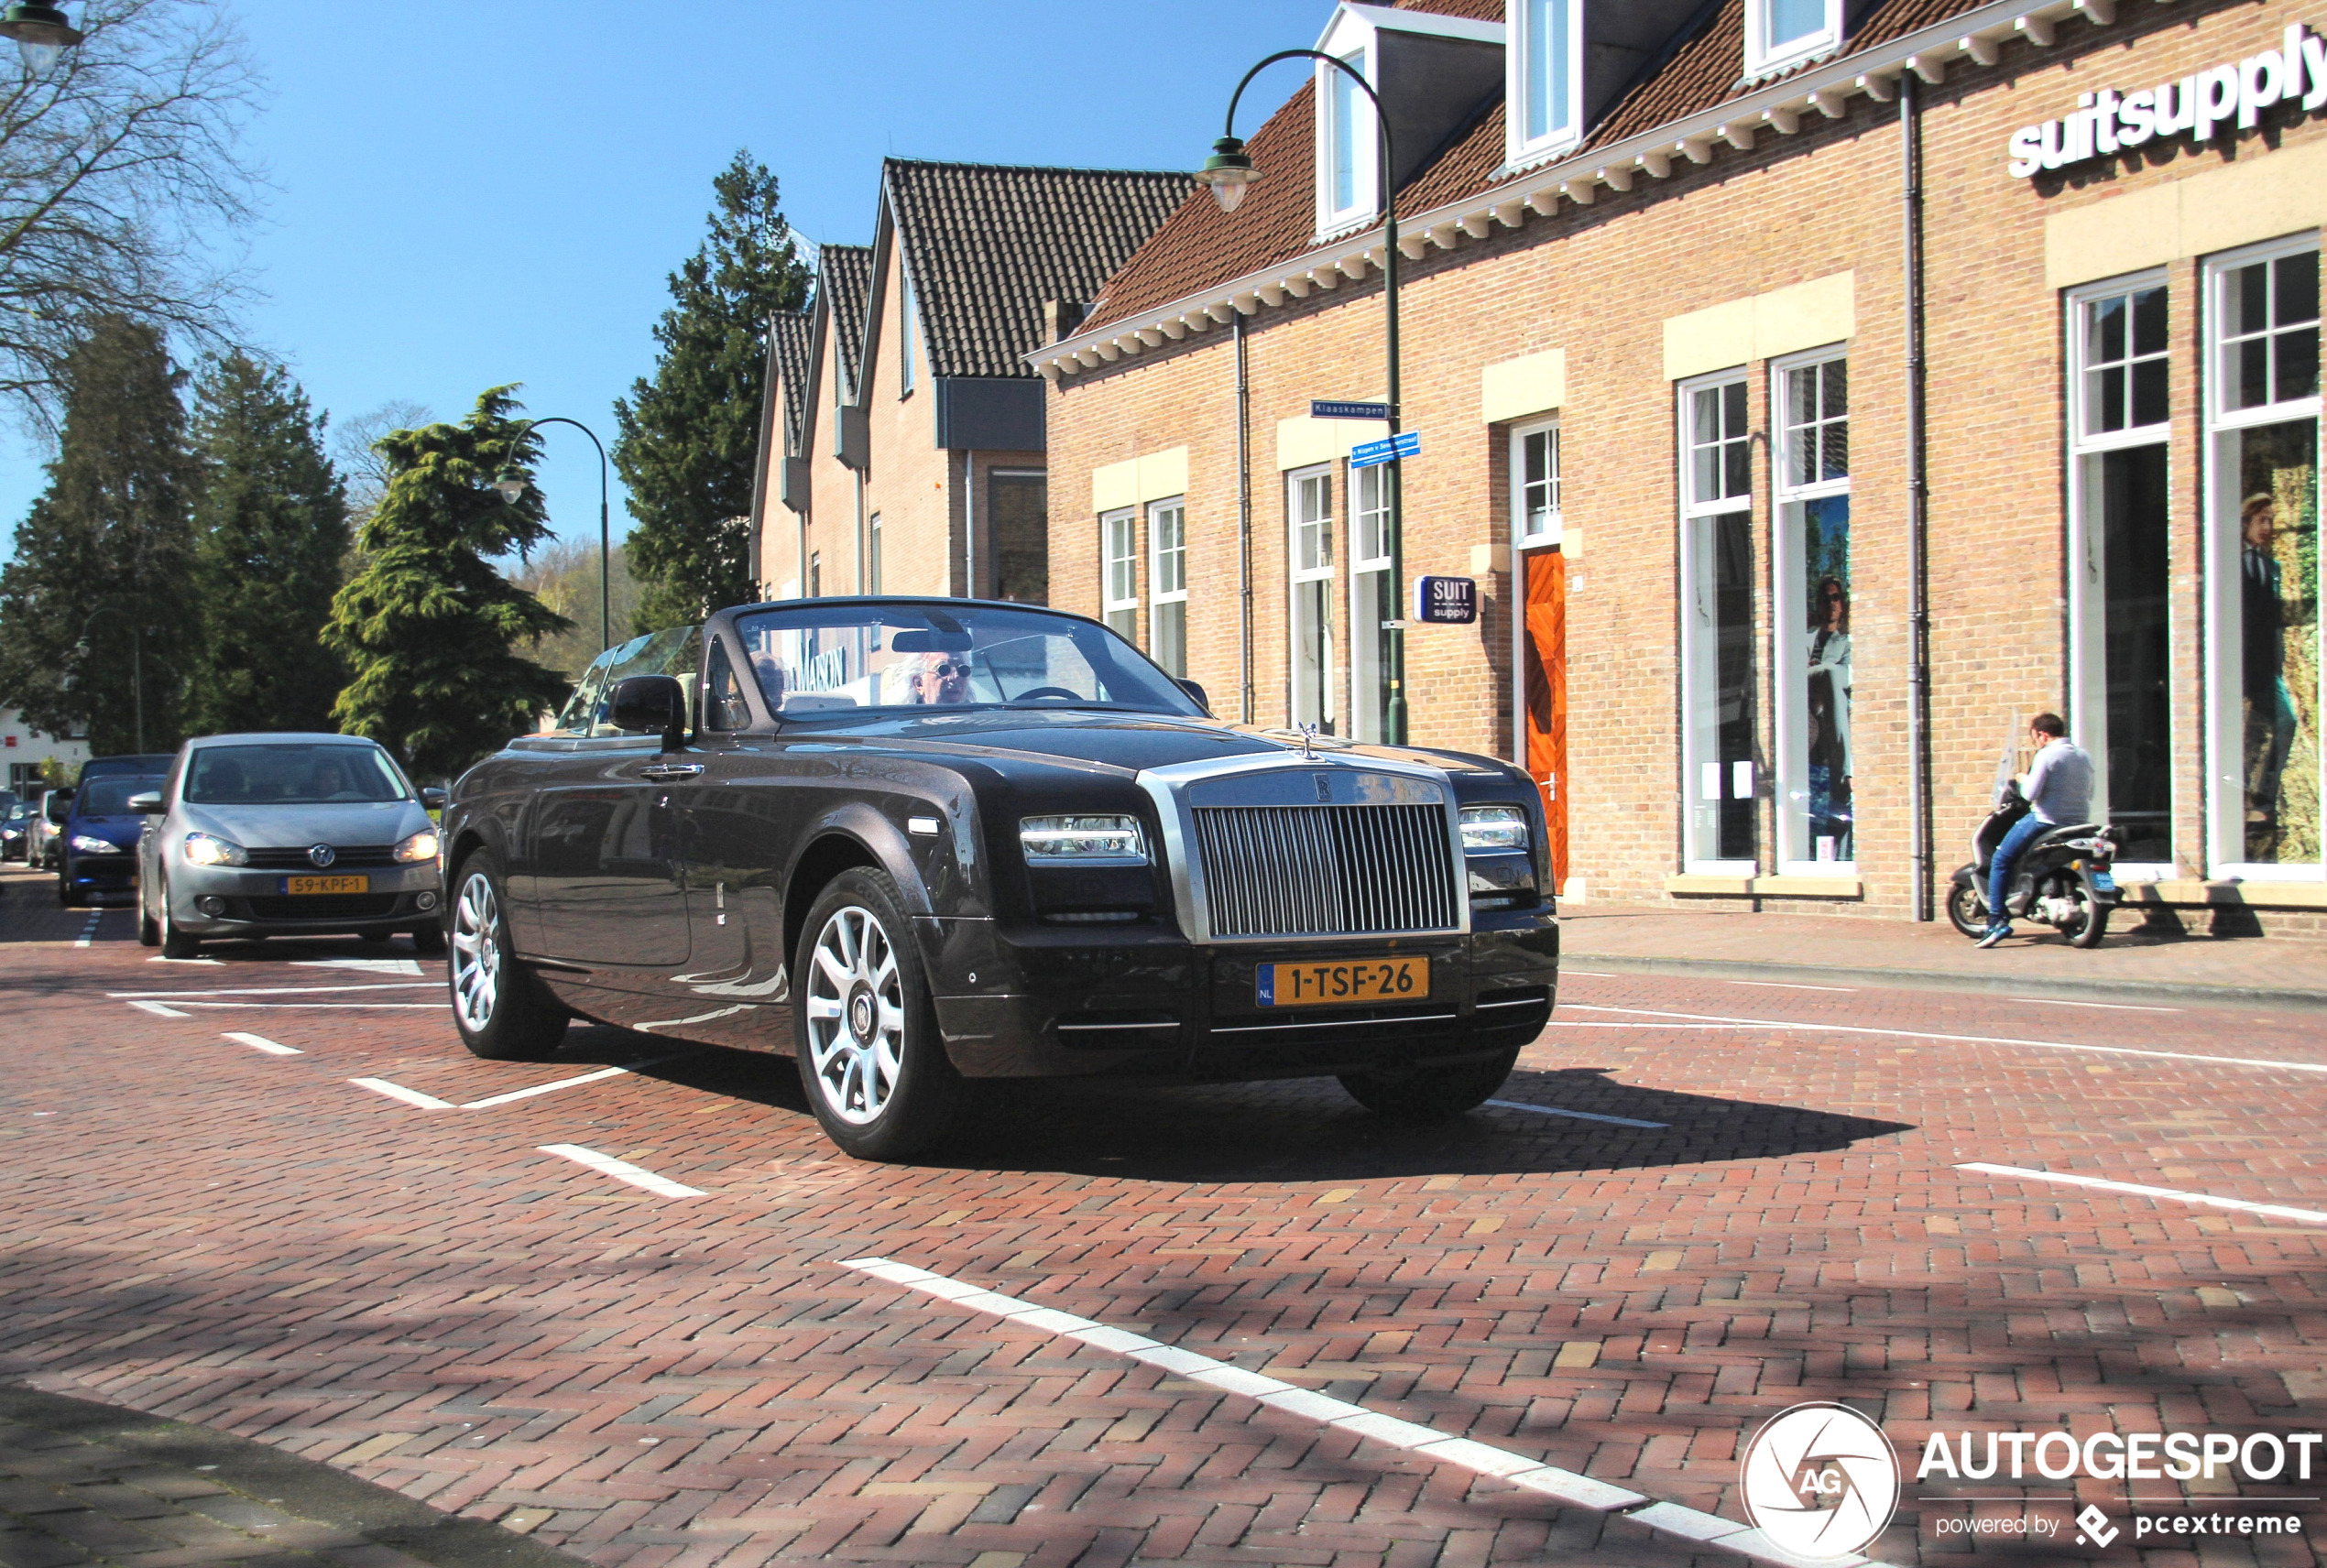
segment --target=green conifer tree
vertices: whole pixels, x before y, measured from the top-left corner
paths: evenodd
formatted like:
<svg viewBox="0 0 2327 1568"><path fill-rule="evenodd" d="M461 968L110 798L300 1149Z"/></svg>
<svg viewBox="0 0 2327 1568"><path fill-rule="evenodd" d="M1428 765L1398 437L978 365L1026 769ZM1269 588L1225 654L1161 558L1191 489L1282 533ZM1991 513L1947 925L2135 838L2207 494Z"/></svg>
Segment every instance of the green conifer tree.
<svg viewBox="0 0 2327 1568"><path fill-rule="evenodd" d="M491 565L491 561L528 550L548 537L541 496L530 483L519 501L507 502L492 485L505 465L530 478L540 441L522 423L509 387L489 388L462 422L392 432L377 444L389 470L387 487L360 537L366 566L335 597L324 642L347 660L352 675L333 713L340 727L388 746L422 780L452 777L562 702L568 688L562 676L511 651L514 645L555 633L571 624Z"/></svg>
<svg viewBox="0 0 2327 1568"><path fill-rule="evenodd" d="M183 736L181 694L195 650L198 628L191 580L194 551L191 509L197 481L180 392L183 380L156 327L121 316L97 317L64 362L64 421L48 487L16 530L14 557L0 572L0 686L34 727L51 734L88 733L94 755L173 749Z"/></svg>
<svg viewBox="0 0 2327 1568"><path fill-rule="evenodd" d="M195 733L331 729L333 702L348 673L339 659L320 644L350 544L345 488L322 448L322 422L312 415L306 396L283 367L260 364L237 351L215 361L196 383L192 434L205 473L196 506L196 593L202 616L202 644L187 692L188 724Z"/></svg>
<svg viewBox="0 0 2327 1568"><path fill-rule="evenodd" d="M619 432L611 455L629 491L628 506L638 523L628 541L631 562L646 587L634 626L642 632L702 620L707 612L758 598L758 562L748 560L748 514L759 436L769 313L799 309L807 298L811 277L780 209L778 180L741 149L714 182L716 201L706 242L667 282L674 302L653 329L661 352L652 381L640 378L614 408Z"/></svg>

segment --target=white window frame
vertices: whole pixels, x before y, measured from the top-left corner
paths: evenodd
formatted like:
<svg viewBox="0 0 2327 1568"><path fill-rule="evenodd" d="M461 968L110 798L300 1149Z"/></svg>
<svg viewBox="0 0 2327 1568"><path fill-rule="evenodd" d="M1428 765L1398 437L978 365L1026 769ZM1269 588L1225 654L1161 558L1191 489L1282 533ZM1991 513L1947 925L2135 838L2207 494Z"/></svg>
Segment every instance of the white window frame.
<svg viewBox="0 0 2327 1568"><path fill-rule="evenodd" d="M900 295L899 346L900 355L900 397L911 397L916 387L916 365L915 344L917 321L915 294L910 276L901 257L899 264Z"/></svg>
<svg viewBox="0 0 2327 1568"><path fill-rule="evenodd" d="M1563 122L1531 138L1526 132L1535 102L1534 68L1543 41L1535 37L1535 0L1511 0L1509 45L1506 49L1506 103L1516 106L1506 121L1506 161L1514 164L1544 158L1581 141L1584 109L1584 0L1544 0L1564 14L1568 44L1566 103L1562 107Z"/></svg>
<svg viewBox="0 0 2327 1568"><path fill-rule="evenodd" d="M2207 749L2206 841L2210 877L2278 882L2327 880L2327 865L2245 862L2245 791L2240 597L2243 565L2238 512L2241 485L2237 463L2223 457L2237 435L2249 428L2321 418L2322 399L2318 395L2245 409L2226 408L2221 362L2222 297L2229 274L2240 267L2321 248L2318 230L2206 257L2201 273L2201 403L2205 426L2201 452L2205 512L2202 539L2207 657L2204 676ZM2327 461L2327 431L2322 431L2318 454Z"/></svg>
<svg viewBox="0 0 2327 1568"><path fill-rule="evenodd" d="M1338 691L1338 641L1328 621L1324 640L1325 665L1316 688L1322 712L1304 713L1304 692L1299 677L1302 631L1298 592L1306 583L1321 582L1327 585L1321 600L1328 618L1338 597L1331 587L1338 575L1333 490L1336 464L1324 463L1290 471L1284 474L1286 526L1285 539L1288 724L1315 724L1320 733L1338 733L1338 715L1329 709ZM1301 564L1300 531L1306 525L1319 528L1327 564L1306 569ZM1325 504L1322 517L1305 523L1300 513L1303 486L1322 484Z"/></svg>
<svg viewBox="0 0 2327 1568"><path fill-rule="evenodd" d="M1775 788L1778 806L1773 851L1779 876L1855 877L1855 859L1819 859L1808 833L1807 806L1797 811L1793 802L1808 799L1809 779L1795 769L1797 754L1807 759L1808 711L1802 674L1808 605L1804 596L1805 573L1798 569L1804 549L1803 524L1808 502L1852 495L1851 477L1794 481L1797 430L1823 430L1826 419L1797 427L1792 424L1788 381L1794 373L1850 359L1847 344L1832 344L1772 360L1768 365L1773 482L1770 615ZM1847 433L1856 416L1848 409L1841 419Z"/></svg>
<svg viewBox="0 0 2327 1568"><path fill-rule="evenodd" d="M1345 71L1319 60L1316 68L1316 102L1319 104L1316 179L1317 231L1321 234L1342 231L1369 222L1380 209L1379 132L1370 96L1349 82ZM1379 49L1369 27L1356 47L1326 47L1326 51L1354 65L1369 85L1374 85ZM1336 201L1337 166L1346 137L1351 157L1353 198L1346 206ZM1343 125L1341 93L1346 88L1357 125Z"/></svg>
<svg viewBox="0 0 2327 1568"><path fill-rule="evenodd" d="M2168 289L2168 346L2163 355L2169 367L2173 360L2172 301L2168 271L2157 267L2081 286L2066 292L2063 328L2067 385L2067 470L2070 648L2069 716L2072 734L2095 759L2092 814L2094 821L2108 821L2107 697L2105 569L2099 533L2092 526L2092 508L2097 500L2088 474L2094 459L2113 452L2169 443L2171 415L2158 422L2110 431L2090 430L2092 406L2086 311L2099 301L2156 289ZM2124 882L2157 881L2180 876L2178 865L2168 862L2117 861L2114 872ZM2169 638L2177 646L2182 635L2179 621L2169 619ZM2129 351L2125 365L2136 363Z"/></svg>
<svg viewBox="0 0 2327 1568"><path fill-rule="evenodd" d="M1349 646L1348 732L1353 738L1375 743L1384 739L1380 720L1386 695L1387 670L1371 668L1382 655L1379 627L1369 624L1382 618L1379 609L1366 603L1369 592L1378 600L1382 588L1381 576L1390 571L1388 520L1389 464L1346 470L1345 491L1349 517L1348 605ZM1367 537L1370 522L1378 528L1378 538L1370 550ZM1364 690L1368 675L1382 684L1371 694ZM1366 491L1372 491L1371 504L1366 504ZM1400 613L1393 601L1393 615Z"/></svg>
<svg viewBox="0 0 2327 1568"><path fill-rule="evenodd" d="M1761 871L1760 859L1727 859L1703 853L1697 816L1708 763L1691 701L1696 675L1700 664L1717 670L1718 644L1708 615L1698 612L1707 592L1698 543L1700 530L1718 518L1753 510L1751 411L1747 409L1747 484L1744 493L1701 499L1696 495L1693 400L1699 392L1750 383L1749 368L1742 366L1685 380L1676 385L1679 457L1677 493L1680 497L1678 558L1681 567L1681 637L1682 822L1684 867L1688 874L1748 877ZM1716 757L1719 782L1734 798L1759 800L1757 771L1749 758L1743 778ZM1744 796L1737 796L1736 785L1745 785ZM1755 839L1758 857L1759 837L1757 819Z"/></svg>
<svg viewBox="0 0 2327 1568"><path fill-rule="evenodd" d="M1139 515L1137 507L1124 507L1100 515L1100 584L1102 620L1127 641L1139 646L1139 612L1141 604L1139 572ZM1128 616L1129 627L1118 624L1118 616Z"/></svg>
<svg viewBox="0 0 2327 1568"><path fill-rule="evenodd" d="M1149 652L1162 664L1155 631L1160 614L1165 605L1176 604L1182 606L1183 638L1181 670L1166 671L1179 678L1186 678L1187 549L1185 496L1174 496L1148 503L1146 507L1149 572ZM1176 549L1165 549L1165 530L1157 524L1165 514L1175 514ZM1177 557L1168 564L1174 570L1167 570L1167 557ZM1164 585L1176 581L1175 588Z"/></svg>
<svg viewBox="0 0 2327 1568"><path fill-rule="evenodd" d="M883 590L884 541L882 528L881 513L875 511L869 515L868 526L868 592L879 595Z"/></svg>
<svg viewBox="0 0 2327 1568"><path fill-rule="evenodd" d="M1564 540L1561 421L1557 417L1513 427L1509 434L1508 492L1511 524L1512 740L1511 761L1524 771L1527 768L1526 735L1526 555L1541 549L1562 547ZM1522 522L1528 515L1525 443L1536 436L1548 436L1546 485L1550 506L1545 526L1531 532L1523 531Z"/></svg>
<svg viewBox="0 0 2327 1568"><path fill-rule="evenodd" d="M1795 65L1838 48L1843 40L1844 0L1823 0L1825 18L1821 28L1796 39L1779 40L1771 38L1773 10L1779 0L1746 0L1744 73L1750 79Z"/></svg>

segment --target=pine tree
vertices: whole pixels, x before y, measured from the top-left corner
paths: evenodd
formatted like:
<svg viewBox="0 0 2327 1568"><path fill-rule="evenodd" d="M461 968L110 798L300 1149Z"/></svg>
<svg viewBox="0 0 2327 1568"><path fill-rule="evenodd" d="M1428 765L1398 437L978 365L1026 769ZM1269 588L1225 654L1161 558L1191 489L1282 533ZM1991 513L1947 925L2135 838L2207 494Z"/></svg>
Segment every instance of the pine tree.
<svg viewBox="0 0 2327 1568"><path fill-rule="evenodd" d="M319 642L342 579L349 541L346 490L322 449L322 421L312 416L307 397L285 370L233 352L213 364L196 384L193 428L196 451L204 463L203 487L196 506L196 592L202 622L202 646L187 694L189 724L196 733L327 729L346 668Z"/></svg>
<svg viewBox="0 0 2327 1568"><path fill-rule="evenodd" d="M381 741L423 779L451 778L561 703L569 688L560 675L512 652L513 645L558 632L571 624L489 563L528 550L549 536L539 493L530 485L519 502L506 502L492 485L505 464L530 478L540 441L515 415L519 406L505 387L488 389L463 421L392 432L377 443L389 471L387 486L359 540L366 565L334 599L324 644L346 659L353 675L333 711L339 728Z"/></svg>
<svg viewBox="0 0 2327 1568"><path fill-rule="evenodd" d="M181 372L172 365L160 332L125 316L98 317L63 363L64 419L49 486L16 529L14 557L0 573L0 684L33 726L54 735L87 730L94 755L172 749L183 735L180 697L195 650L197 626L191 581L194 551L191 511L198 469L187 448Z"/></svg>
<svg viewBox="0 0 2327 1568"><path fill-rule="evenodd" d="M714 182L716 202L705 245L667 281L674 302L653 329L661 352L652 382L640 378L614 408L619 433L611 454L629 491L628 507L639 524L629 536L630 561L646 586L635 626L640 632L702 620L707 612L757 598L757 562L748 560L748 513L758 444L769 313L801 308L811 278L780 207L778 180L741 149Z"/></svg>

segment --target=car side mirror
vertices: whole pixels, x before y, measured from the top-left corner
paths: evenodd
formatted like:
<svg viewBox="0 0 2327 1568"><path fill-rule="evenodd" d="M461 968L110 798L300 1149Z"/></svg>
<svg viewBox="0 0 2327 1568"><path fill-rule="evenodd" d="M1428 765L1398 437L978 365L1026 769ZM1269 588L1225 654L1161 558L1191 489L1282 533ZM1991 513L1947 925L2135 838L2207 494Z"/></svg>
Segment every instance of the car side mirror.
<svg viewBox="0 0 2327 1568"><path fill-rule="evenodd" d="M1207 693L1200 683L1188 679L1177 679L1176 683L1208 716L1211 713Z"/></svg>
<svg viewBox="0 0 2327 1568"><path fill-rule="evenodd" d="M446 805L448 798L446 790L440 787L431 786L422 788L420 791L421 802L426 810L440 811Z"/></svg>
<svg viewBox="0 0 2327 1568"><path fill-rule="evenodd" d="M624 734L655 734L661 735L663 751L682 750L685 741L685 707L683 690L678 681L669 676L647 675L628 677L615 683L609 695L607 712L611 724Z"/></svg>
<svg viewBox="0 0 2327 1568"><path fill-rule="evenodd" d="M158 791L144 791L128 796L126 804L130 812L151 815L163 813L164 809L161 793Z"/></svg>

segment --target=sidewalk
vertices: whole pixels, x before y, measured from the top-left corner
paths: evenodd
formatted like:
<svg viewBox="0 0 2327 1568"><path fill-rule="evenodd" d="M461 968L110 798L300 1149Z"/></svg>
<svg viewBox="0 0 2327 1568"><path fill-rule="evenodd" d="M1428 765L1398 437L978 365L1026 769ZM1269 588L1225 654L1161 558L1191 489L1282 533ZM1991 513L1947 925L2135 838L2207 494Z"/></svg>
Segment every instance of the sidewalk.
<svg viewBox="0 0 2327 1568"><path fill-rule="evenodd" d="M1561 910L1563 964L1569 969L1771 980L1808 985L1874 985L2180 1004L2256 1005L2327 1010L2327 942L2284 937L2230 939L2152 934L2141 929L2137 917L2112 929L2099 948L2077 951L2048 929L2021 921L2013 939L1993 950L1978 950L1943 920L1928 924L1870 918L1670 909L1666 906L1585 905Z"/></svg>
<svg viewBox="0 0 2327 1568"><path fill-rule="evenodd" d="M0 1383L0 1564L7 1568L76 1568L95 1563L128 1568L190 1568L195 1564L264 1564L266 1568L582 1568L581 1562L495 1524L449 1515L318 1462L295 1457L246 1439L93 1402Z"/></svg>

